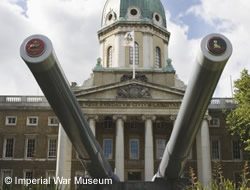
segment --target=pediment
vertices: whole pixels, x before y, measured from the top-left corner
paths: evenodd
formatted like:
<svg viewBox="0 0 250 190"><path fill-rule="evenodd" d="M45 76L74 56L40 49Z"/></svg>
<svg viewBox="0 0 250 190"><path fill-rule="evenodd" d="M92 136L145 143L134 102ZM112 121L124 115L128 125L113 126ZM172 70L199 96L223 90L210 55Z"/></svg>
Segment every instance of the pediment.
<svg viewBox="0 0 250 190"><path fill-rule="evenodd" d="M148 100L156 99L161 100L159 99L170 100L179 100L183 99L184 91L176 88L172 88L146 82L144 82L137 80L128 80L130 81L126 81L95 87L94 87L86 89L81 89L75 92L77 99L150 99Z"/></svg>

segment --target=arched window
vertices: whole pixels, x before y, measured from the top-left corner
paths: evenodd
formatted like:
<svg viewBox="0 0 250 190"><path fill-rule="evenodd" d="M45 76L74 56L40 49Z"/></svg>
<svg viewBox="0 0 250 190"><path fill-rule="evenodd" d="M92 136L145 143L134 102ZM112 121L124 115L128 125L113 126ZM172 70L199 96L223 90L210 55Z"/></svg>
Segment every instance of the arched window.
<svg viewBox="0 0 250 190"><path fill-rule="evenodd" d="M139 46L137 42L136 41L134 45L135 47L135 65L139 65ZM129 47L129 64L133 65L133 47Z"/></svg>
<svg viewBox="0 0 250 190"><path fill-rule="evenodd" d="M155 58L155 64L156 68L161 68L161 51L159 47L156 47Z"/></svg>
<svg viewBox="0 0 250 190"><path fill-rule="evenodd" d="M108 49L107 54L107 67L112 67L112 53L113 49L111 45Z"/></svg>

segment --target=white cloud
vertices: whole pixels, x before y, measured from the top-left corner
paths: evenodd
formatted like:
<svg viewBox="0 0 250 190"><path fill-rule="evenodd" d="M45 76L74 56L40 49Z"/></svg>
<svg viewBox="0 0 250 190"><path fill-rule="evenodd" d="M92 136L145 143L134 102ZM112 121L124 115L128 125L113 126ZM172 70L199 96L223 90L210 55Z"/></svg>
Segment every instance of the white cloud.
<svg viewBox="0 0 250 190"><path fill-rule="evenodd" d="M172 21L170 13L167 10L166 14L168 22L168 29L171 33L169 45L169 57L173 60L173 64L177 74L181 80L185 81L186 84L190 77L190 73L192 72L195 62L196 56L198 51L199 43L199 39L188 40L188 33L189 29L187 25L183 24L177 24L173 22Z"/></svg>
<svg viewBox="0 0 250 190"><path fill-rule="evenodd" d="M245 68L250 70L250 63L248 53L250 45L250 37L249 32L250 28L250 24L249 20L250 16L250 5L248 1L242 0L235 1L233 0L223 0L219 1L213 0L202 0L200 5L192 9L197 10L193 12L205 20L208 20L215 28L219 28L219 31L223 31L226 36L230 39L233 45L233 53L226 67L219 85L220 85L220 89L218 94L223 94L228 95L229 88L230 84L230 75L232 76L233 80L235 80L240 77L240 72ZM223 88L224 84L226 86Z"/></svg>
<svg viewBox="0 0 250 190"><path fill-rule="evenodd" d="M214 32L218 32L223 34L229 38L233 45L233 53L224 71L220 80L214 96L227 97L231 97L231 92L230 75L235 80L240 77L240 72L245 68L250 69L250 65L248 55L250 44L250 37L249 32L250 28L250 24L249 20L250 16L250 5L248 1L242 0L237 1L233 0L223 0L219 1L215 0L201 0L201 3L190 8L184 15L192 14L203 19L206 23L214 27ZM171 45L169 51L175 51L172 55L175 62L176 59L177 69L177 73L180 73L180 78L186 82L187 76L189 74L189 67L186 67L187 62L192 62L191 57L195 57L194 50L197 46L198 49L200 39L192 40L187 39L187 27L178 25L172 24L173 28L170 31L179 35L171 39L171 42L176 43L175 45ZM188 55L181 55L186 52L184 47L186 47L188 51ZM181 51L181 54L177 53Z"/></svg>
<svg viewBox="0 0 250 190"><path fill-rule="evenodd" d="M75 81L80 84L91 75L90 73L96 63L96 59L99 55L97 32L100 29L102 9L106 0L34 0L27 0L27 7L28 9L26 13L27 17L23 15L24 10L16 4L17 0L2 0L0 3L0 50L1 65L0 74L0 94L36 94L39 88L30 72L20 57L19 52L19 48L21 43L27 36L39 33L48 36L52 41L58 58L66 74L69 81Z"/></svg>

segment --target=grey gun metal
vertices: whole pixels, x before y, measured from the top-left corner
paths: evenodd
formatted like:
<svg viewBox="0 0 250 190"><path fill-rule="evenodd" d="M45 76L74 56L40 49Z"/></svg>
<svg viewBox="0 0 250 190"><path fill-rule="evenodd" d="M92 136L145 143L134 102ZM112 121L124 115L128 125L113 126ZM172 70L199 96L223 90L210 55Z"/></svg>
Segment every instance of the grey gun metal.
<svg viewBox="0 0 250 190"><path fill-rule="evenodd" d="M73 146L78 154L80 160L84 167L93 178L111 178L114 182L118 182L119 178L114 174L108 162L104 156L103 152L99 144L95 138L90 128L88 123L83 114L81 108L74 95L57 59L51 41L46 37L42 35L33 35L24 40L21 46L20 51L21 56L33 74L40 87L63 127Z"/></svg>
<svg viewBox="0 0 250 190"><path fill-rule="evenodd" d="M175 179L179 177L185 165L185 161L188 156L190 150L199 129L204 116L223 70L232 53L232 46L229 40L224 36L220 34L210 34L203 38L196 61L193 73L189 82L176 120L173 129L170 139L166 147L157 173L155 177L164 177L168 179Z"/></svg>

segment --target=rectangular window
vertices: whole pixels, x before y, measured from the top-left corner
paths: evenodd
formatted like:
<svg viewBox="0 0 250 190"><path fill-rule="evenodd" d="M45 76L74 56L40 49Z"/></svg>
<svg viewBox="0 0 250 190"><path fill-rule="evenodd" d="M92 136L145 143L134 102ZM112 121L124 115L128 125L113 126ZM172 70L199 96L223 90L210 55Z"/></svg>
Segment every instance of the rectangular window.
<svg viewBox="0 0 250 190"><path fill-rule="evenodd" d="M55 117L48 117L48 126L58 126L59 122L57 118Z"/></svg>
<svg viewBox="0 0 250 190"><path fill-rule="evenodd" d="M5 154L4 152L4 157L7 158L12 158L14 154L14 138L6 138L4 144L5 147L4 148Z"/></svg>
<svg viewBox="0 0 250 190"><path fill-rule="evenodd" d="M241 150L240 141L238 140L233 140L232 143L232 149L233 155L233 159L241 159Z"/></svg>
<svg viewBox="0 0 250 190"><path fill-rule="evenodd" d="M8 126L15 126L17 123L17 117L15 116L6 116L5 125Z"/></svg>
<svg viewBox="0 0 250 190"><path fill-rule="evenodd" d="M33 171L29 170L24 170L24 179L32 179L33 177Z"/></svg>
<svg viewBox="0 0 250 190"><path fill-rule="evenodd" d="M29 139L27 139L26 150L26 158L33 158L34 157L35 149L35 139L33 138Z"/></svg>
<svg viewBox="0 0 250 190"><path fill-rule="evenodd" d="M211 154L212 160L219 160L220 158L220 147L219 140L212 140L211 143Z"/></svg>
<svg viewBox="0 0 250 190"><path fill-rule="evenodd" d="M130 139L130 159L137 159L135 160L139 159L139 139Z"/></svg>
<svg viewBox="0 0 250 190"><path fill-rule="evenodd" d="M38 117L32 117L34 116L31 117L27 117L27 125L30 126L37 126L38 124Z"/></svg>
<svg viewBox="0 0 250 190"><path fill-rule="evenodd" d="M56 158L57 150L57 139L53 138L51 139L49 139L48 142L48 158Z"/></svg>
<svg viewBox="0 0 250 190"><path fill-rule="evenodd" d="M104 151L104 156L108 159L112 159L112 155L113 141L112 139L104 139L103 149Z"/></svg>
<svg viewBox="0 0 250 190"><path fill-rule="evenodd" d="M220 126L220 122L219 118L212 118L210 121L210 127L219 127Z"/></svg>
<svg viewBox="0 0 250 190"><path fill-rule="evenodd" d="M5 188L8 189L9 185L10 184L6 184L5 179L7 177L12 177L12 170L11 170L6 169L2 170L1 174L2 172L2 183L1 183L4 190Z"/></svg>
<svg viewBox="0 0 250 190"><path fill-rule="evenodd" d="M111 117L106 117L104 120L104 128L107 129L112 129L113 123L113 121Z"/></svg>
<svg viewBox="0 0 250 190"><path fill-rule="evenodd" d="M165 139L156 139L156 157L157 159L161 159L163 155L165 148L166 143Z"/></svg>

